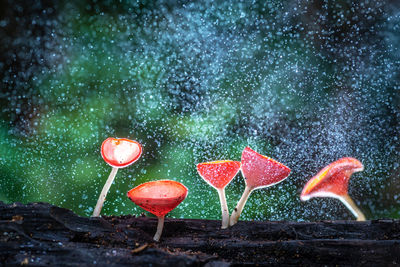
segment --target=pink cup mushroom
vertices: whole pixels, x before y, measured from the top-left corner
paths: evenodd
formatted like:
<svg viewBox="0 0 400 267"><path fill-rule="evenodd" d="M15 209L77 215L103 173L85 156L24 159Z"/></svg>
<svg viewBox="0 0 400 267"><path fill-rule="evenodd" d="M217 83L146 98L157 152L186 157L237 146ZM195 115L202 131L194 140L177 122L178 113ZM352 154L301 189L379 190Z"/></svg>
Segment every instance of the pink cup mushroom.
<svg viewBox="0 0 400 267"><path fill-rule="evenodd" d="M111 172L101 192L92 216L93 217L99 217L102 208L107 194L116 175L119 168L123 168L128 166L132 164L140 158L142 151L142 146L136 141L131 140L123 138L119 139L109 137L102 143L101 150L101 154L106 163L108 163L112 168Z"/></svg>
<svg viewBox="0 0 400 267"><path fill-rule="evenodd" d="M354 215L357 219L357 221L365 221L365 217L348 194L348 185L351 175L355 172L363 171L364 168L361 162L354 158L346 157L338 160L330 164L324 168L316 175L311 179L307 183L303 189L300 197L303 202L313 197L330 197L339 199Z"/></svg>
<svg viewBox="0 0 400 267"><path fill-rule="evenodd" d="M215 188L218 192L221 205L222 217L222 224L221 228L226 229L229 225L229 212L226 200L225 193L225 188L231 181L236 175L240 169L241 163L237 161L224 160L222 161L216 161L212 162L200 163L197 165L197 169L200 176L210 185Z"/></svg>
<svg viewBox="0 0 400 267"><path fill-rule="evenodd" d="M158 242L162 233L164 222L165 215L176 207L186 198L188 191L186 187L182 184L178 182L169 180L162 180L158 181L153 181L144 183L130 190L127 195L135 204L157 216L158 220L157 230L153 239Z"/></svg>
<svg viewBox="0 0 400 267"><path fill-rule="evenodd" d="M236 224L239 218L245 204L252 191L255 189L267 187L274 185L282 181L287 178L290 173L290 169L284 165L268 157L262 155L256 152L247 146L242 152L241 163L241 170L245 180L246 186L243 194L236 207L231 215L230 220L230 226Z"/></svg>

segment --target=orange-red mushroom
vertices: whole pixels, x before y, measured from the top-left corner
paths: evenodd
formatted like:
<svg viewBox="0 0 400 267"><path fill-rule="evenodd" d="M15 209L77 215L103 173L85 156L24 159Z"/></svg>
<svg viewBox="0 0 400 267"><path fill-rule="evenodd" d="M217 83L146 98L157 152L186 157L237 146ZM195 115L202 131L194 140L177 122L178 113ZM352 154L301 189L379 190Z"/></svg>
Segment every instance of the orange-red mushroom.
<svg viewBox="0 0 400 267"><path fill-rule="evenodd" d="M287 178L291 171L289 168L275 160L268 157L260 154L248 147L247 147L242 151L241 164L241 170L245 180L246 186L243 194L236 207L232 213L230 219L230 226L236 224L239 218L245 204L252 191L255 189L267 187L274 185L282 181Z"/></svg>
<svg viewBox="0 0 400 267"><path fill-rule="evenodd" d="M324 168L316 175L311 179L307 183L303 189L300 197L303 202L314 197L330 197L338 199L352 212L357 219L357 221L365 221L365 217L348 194L348 184L352 174L355 172L363 171L364 168L362 163L354 158L346 157L338 160L330 164Z"/></svg>
<svg viewBox="0 0 400 267"><path fill-rule="evenodd" d="M158 220L157 230L153 239L158 242L162 233L164 222L165 215L175 208L186 198L188 191L186 187L182 184L178 182L170 180L162 180L158 181L153 181L144 183L130 190L127 195L135 204L157 216Z"/></svg>
<svg viewBox="0 0 400 267"><path fill-rule="evenodd" d="M99 217L102 208L107 194L116 175L119 168L123 168L128 166L132 164L140 158L142 151L142 146L136 141L130 140L125 138L119 139L110 137L103 141L101 148L101 154L105 162L109 164L112 168L111 172L101 192L94 210L92 217Z"/></svg>
<svg viewBox="0 0 400 267"><path fill-rule="evenodd" d="M221 206L222 218L222 224L221 228L224 229L229 226L229 212L226 200L225 193L225 188L231 181L236 175L240 169L241 163L237 161L224 160L222 161L217 161L201 163L197 164L197 170L200 176L210 185L216 189L219 195L220 202Z"/></svg>

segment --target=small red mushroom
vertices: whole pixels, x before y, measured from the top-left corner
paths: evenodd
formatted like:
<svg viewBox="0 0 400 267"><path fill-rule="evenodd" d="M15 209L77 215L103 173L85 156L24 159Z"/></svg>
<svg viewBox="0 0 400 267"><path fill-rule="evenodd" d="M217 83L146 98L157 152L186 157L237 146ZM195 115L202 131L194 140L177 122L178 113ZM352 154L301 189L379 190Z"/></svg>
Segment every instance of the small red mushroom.
<svg viewBox="0 0 400 267"><path fill-rule="evenodd" d="M124 138L120 139L108 137L102 144L101 149L101 154L106 163L108 163L112 168L111 172L101 192L92 216L93 217L99 217L103 205L107 194L116 175L119 168L123 168L128 166L132 164L140 158L142 151L142 146L136 141L131 140Z"/></svg>
<svg viewBox="0 0 400 267"><path fill-rule="evenodd" d="M127 195L135 204L157 216L158 220L157 230L153 239L158 242L162 233L164 222L165 215L176 207L186 198L188 191L186 187L182 184L178 182L170 180L162 180L158 181L153 181L144 183L130 190Z"/></svg>
<svg viewBox="0 0 400 267"><path fill-rule="evenodd" d="M200 163L197 165L197 169L200 176L210 185L215 188L218 192L221 206L222 216L222 224L221 228L224 229L229 226L229 212L226 200L225 193L225 188L231 181L236 175L240 169L241 163L237 161L223 160L224 161L219 161Z"/></svg>
<svg viewBox="0 0 400 267"><path fill-rule="evenodd" d="M313 197L330 197L338 199L352 212L357 219L357 221L365 221L365 217L348 194L348 184L352 174L355 172L363 171L364 168L362 163L354 158L346 157L338 160L330 164L324 168L316 175L311 179L307 183L303 189L300 198L303 202Z"/></svg>
<svg viewBox="0 0 400 267"><path fill-rule="evenodd" d="M236 224L239 218L245 204L252 191L255 189L267 187L274 185L282 181L287 178L291 171L289 168L275 160L266 156L259 154L247 146L242 152L241 163L241 170L245 180L246 186L243 194L236 207L231 215L230 220L230 226Z"/></svg>

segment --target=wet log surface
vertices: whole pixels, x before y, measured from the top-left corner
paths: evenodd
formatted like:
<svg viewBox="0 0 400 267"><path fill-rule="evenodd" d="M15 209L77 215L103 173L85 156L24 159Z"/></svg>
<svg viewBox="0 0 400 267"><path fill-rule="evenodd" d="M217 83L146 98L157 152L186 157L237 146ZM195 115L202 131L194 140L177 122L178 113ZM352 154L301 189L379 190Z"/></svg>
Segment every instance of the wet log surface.
<svg viewBox="0 0 400 267"><path fill-rule="evenodd" d="M166 219L163 234L159 243L153 242L152 238L155 232L157 222L155 218L126 216L114 216L98 218L87 218L79 217L69 210L43 203L21 204L5 204L0 201L0 262L5 266L15 265L86 266L91 265L112 266L192 266L287 265L331 265L384 266L400 264L400 220L378 220L362 222L350 221L296 222L240 222L236 225L224 230L220 230L220 221L180 219Z"/></svg>

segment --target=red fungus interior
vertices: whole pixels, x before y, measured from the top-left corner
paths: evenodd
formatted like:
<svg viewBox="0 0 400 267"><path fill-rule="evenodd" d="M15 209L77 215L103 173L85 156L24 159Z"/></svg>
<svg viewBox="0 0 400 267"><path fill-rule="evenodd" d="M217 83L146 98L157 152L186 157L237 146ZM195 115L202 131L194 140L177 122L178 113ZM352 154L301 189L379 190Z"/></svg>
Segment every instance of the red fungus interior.
<svg viewBox="0 0 400 267"><path fill-rule="evenodd" d="M240 169L241 163L237 161L223 160L225 161L218 161L202 163L197 164L197 168L198 172L203 179L211 185L216 188L222 189L231 181Z"/></svg>
<svg viewBox="0 0 400 267"><path fill-rule="evenodd" d="M348 194L348 183L351 176L354 172L363 170L363 164L356 159L347 157L338 160L330 164L324 168L316 175L312 179L308 181L303 190L300 197L305 198L315 196L330 196L334 195L341 196Z"/></svg>
<svg viewBox="0 0 400 267"><path fill-rule="evenodd" d="M175 181L167 180L160 181L155 181L144 183L138 186L131 190L127 193L128 197L136 204L145 210L150 212L158 217L165 216L169 212L179 205L186 197L188 191L186 187L180 183Z"/></svg>
<svg viewBox="0 0 400 267"><path fill-rule="evenodd" d="M289 175L291 170L287 167L281 163L273 159L266 156L259 154L247 146L243 151L241 161L242 167L241 165L242 172L246 180L246 184L251 188L257 188L270 186L280 182L285 179Z"/></svg>
<svg viewBox="0 0 400 267"><path fill-rule="evenodd" d="M103 143L101 147L101 154L104 160L110 165L117 168L125 167L135 162L140 156L142 152L142 148L139 142L123 138L123 139L110 138L112 137L106 139Z"/></svg>

